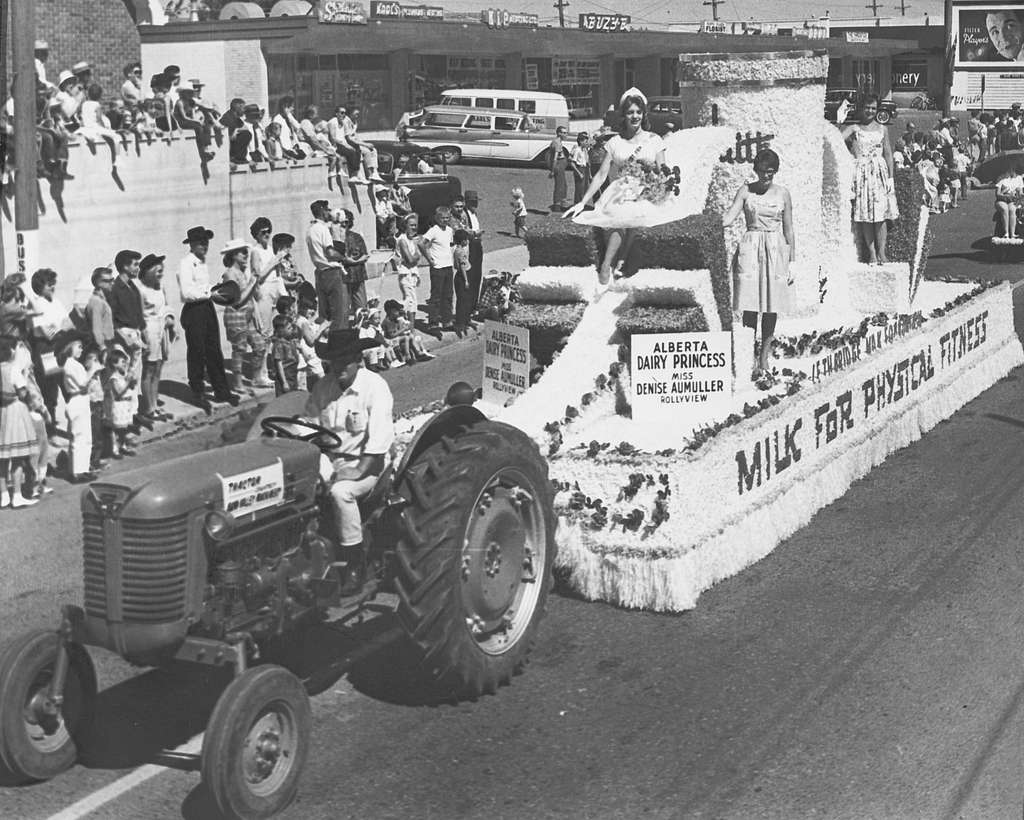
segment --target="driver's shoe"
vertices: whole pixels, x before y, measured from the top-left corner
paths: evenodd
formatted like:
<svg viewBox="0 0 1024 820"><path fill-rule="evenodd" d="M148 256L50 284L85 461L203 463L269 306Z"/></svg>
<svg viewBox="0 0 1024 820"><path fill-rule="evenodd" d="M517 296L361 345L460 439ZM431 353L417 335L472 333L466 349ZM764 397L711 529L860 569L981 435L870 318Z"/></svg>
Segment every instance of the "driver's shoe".
<svg viewBox="0 0 1024 820"><path fill-rule="evenodd" d="M340 593L341 597L350 597L359 593L364 587L366 571L366 559L362 545L346 548L348 555L348 561L343 577Z"/></svg>

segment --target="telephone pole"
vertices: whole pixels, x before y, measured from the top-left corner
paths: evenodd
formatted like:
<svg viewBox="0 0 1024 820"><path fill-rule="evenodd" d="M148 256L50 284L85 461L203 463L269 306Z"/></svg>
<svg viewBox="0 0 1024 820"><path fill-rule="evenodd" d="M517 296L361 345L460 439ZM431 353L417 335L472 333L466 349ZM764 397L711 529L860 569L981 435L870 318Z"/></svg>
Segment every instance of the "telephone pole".
<svg viewBox="0 0 1024 820"><path fill-rule="evenodd" d="M906 9L912 7L904 1L906 0L900 0L900 5L899 7L901 12L901 16L906 16Z"/></svg>
<svg viewBox="0 0 1024 820"><path fill-rule="evenodd" d="M703 6L712 6L713 21L719 21L718 6L724 4L725 0L705 0L702 3Z"/></svg>
<svg viewBox="0 0 1024 820"><path fill-rule="evenodd" d="M14 140L16 169L15 184L15 224L18 265L18 270L28 275L37 262L38 209L37 190L35 125L36 115L36 75L34 59L35 25L35 0L18 0L10 4L11 23L10 28L12 63L14 78Z"/></svg>
<svg viewBox="0 0 1024 820"><path fill-rule="evenodd" d="M560 27L565 29L565 22L564 9L571 4L567 0L555 0L554 7L558 9Z"/></svg>
<svg viewBox="0 0 1024 820"><path fill-rule="evenodd" d="M878 18L878 11L879 5L878 0L872 0L872 2L864 7L873 10L873 16Z"/></svg>

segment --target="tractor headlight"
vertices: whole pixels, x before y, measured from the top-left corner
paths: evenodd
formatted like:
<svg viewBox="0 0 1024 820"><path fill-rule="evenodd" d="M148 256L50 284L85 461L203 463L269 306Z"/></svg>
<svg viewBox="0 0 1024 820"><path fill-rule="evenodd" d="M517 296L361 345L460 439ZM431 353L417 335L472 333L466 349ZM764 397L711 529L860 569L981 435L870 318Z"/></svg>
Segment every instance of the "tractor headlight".
<svg viewBox="0 0 1024 820"><path fill-rule="evenodd" d="M207 535L214 541L222 541L227 539L233 531L235 524L234 518L228 513L222 510L213 510L206 514L204 525Z"/></svg>

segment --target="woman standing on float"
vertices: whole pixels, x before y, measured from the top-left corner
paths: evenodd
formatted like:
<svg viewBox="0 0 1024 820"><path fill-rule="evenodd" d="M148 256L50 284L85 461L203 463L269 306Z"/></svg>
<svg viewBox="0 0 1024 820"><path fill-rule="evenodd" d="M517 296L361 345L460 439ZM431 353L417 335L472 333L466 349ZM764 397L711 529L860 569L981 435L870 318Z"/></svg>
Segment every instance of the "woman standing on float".
<svg viewBox="0 0 1024 820"><path fill-rule="evenodd" d="M578 223L592 225L608 229L605 254L600 267L598 291L602 292L608 288L617 255L621 248L621 259L626 260L635 237L635 228L648 224L659 224L659 220L651 222L647 217L649 203L638 202L623 185L617 185L624 167L631 160L662 166L665 161L665 144L660 137L646 129L648 104L647 99L637 88L630 88L620 99L618 111L621 121L619 132L605 143L605 158L580 202L567 209L564 215ZM585 208L600 190L607 178L611 183L592 212L584 213Z"/></svg>
<svg viewBox="0 0 1024 820"><path fill-rule="evenodd" d="M899 218L893 183L893 155L886 127L875 121L879 97L870 94L864 99L861 111L861 122L843 128L842 135L855 158L853 222L857 223L868 252L868 265L888 263L886 249L888 221Z"/></svg>
<svg viewBox="0 0 1024 820"><path fill-rule="evenodd" d="M778 155L769 148L758 153L752 164L758 180L744 184L738 191L733 202L722 218L724 226L729 227L743 210L746 221L746 230L737 247L734 263L734 310L741 312L743 324L757 331L757 316L761 313L761 343L757 366L752 376L755 381L770 372L768 365L778 314L793 311L793 283L788 266L796 258L790 193L786 188L773 182L780 163Z"/></svg>

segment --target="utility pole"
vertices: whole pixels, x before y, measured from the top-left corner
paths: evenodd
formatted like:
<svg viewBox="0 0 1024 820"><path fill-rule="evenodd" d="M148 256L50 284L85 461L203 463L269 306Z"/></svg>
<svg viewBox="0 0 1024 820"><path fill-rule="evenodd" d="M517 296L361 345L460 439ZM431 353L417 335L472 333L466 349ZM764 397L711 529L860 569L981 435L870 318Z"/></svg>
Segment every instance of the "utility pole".
<svg viewBox="0 0 1024 820"><path fill-rule="evenodd" d="M702 3L703 6L712 6L713 21L719 21L718 6L724 4L725 0L705 0Z"/></svg>
<svg viewBox="0 0 1024 820"><path fill-rule="evenodd" d="M0 0L0 50L7 54L6 34L9 30L8 17L8 0ZM6 60L0 59L0 99L5 99L8 92L8 80L6 70ZM0 224L0 285L4 281L6 274L6 261L2 231L2 224ZM0 163L5 159L0 156Z"/></svg>
<svg viewBox="0 0 1024 820"><path fill-rule="evenodd" d="M901 12L901 16L906 16L906 9L912 7L904 1L906 0L900 0L900 5L899 7Z"/></svg>
<svg viewBox="0 0 1024 820"><path fill-rule="evenodd" d="M14 141L16 166L15 187L15 223L18 265L18 271L30 276L30 270L37 263L38 220L35 125L36 121L36 75L34 59L35 27L35 0L19 0L10 4L11 22L10 30L14 77Z"/></svg>
<svg viewBox="0 0 1024 820"><path fill-rule="evenodd" d="M878 11L879 5L878 0L873 0L870 4L866 5L865 8L870 8L873 12L873 16L877 18L878 16Z"/></svg>
<svg viewBox="0 0 1024 820"><path fill-rule="evenodd" d="M555 0L554 7L558 9L560 27L565 29L565 24L564 9L571 4L567 0Z"/></svg>

